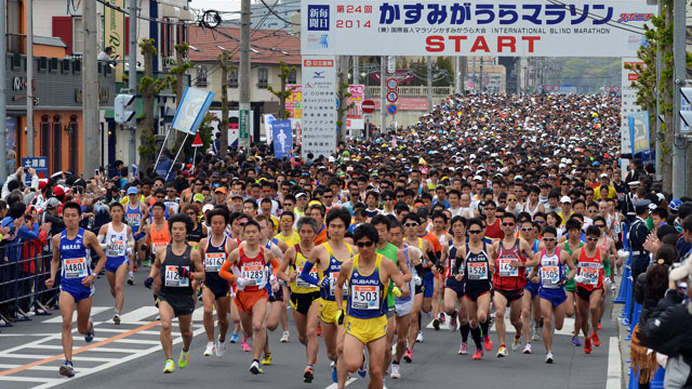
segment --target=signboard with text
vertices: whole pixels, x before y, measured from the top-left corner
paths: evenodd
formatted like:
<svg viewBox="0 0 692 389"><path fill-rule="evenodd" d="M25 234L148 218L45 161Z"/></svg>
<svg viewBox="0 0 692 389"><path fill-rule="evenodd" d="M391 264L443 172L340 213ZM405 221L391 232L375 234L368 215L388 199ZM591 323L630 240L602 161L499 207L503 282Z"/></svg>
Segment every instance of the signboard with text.
<svg viewBox="0 0 692 389"><path fill-rule="evenodd" d="M302 157L309 160L321 155L326 156L330 155L336 151L336 131L337 125L336 104L336 61L334 56L303 56L302 71L303 82L302 87L303 114L301 119L302 129ZM308 158L308 154L312 154L312 158Z"/></svg>
<svg viewBox="0 0 692 389"><path fill-rule="evenodd" d="M632 140L630 137L630 129L628 116L633 113L642 111L642 108L636 102L636 90L631 84L638 79L638 72L633 69L628 69L628 67L645 66L644 62L637 58L622 58L621 63L621 70L622 74L621 83L619 90L621 94L621 109L620 116L621 120L620 124L621 134L621 154L632 154ZM604 86L604 91L609 92L614 92L615 86Z"/></svg>
<svg viewBox="0 0 692 389"><path fill-rule="evenodd" d="M105 2L114 7L104 6L104 43L103 48L111 46L113 50L111 57L120 60L115 69L115 80L119 83L122 79L122 75L124 71L124 62L122 61L125 57L125 47L128 43L125 36L125 17L124 13L115 8L124 9L126 8L125 0L108 0Z"/></svg>
<svg viewBox="0 0 692 389"><path fill-rule="evenodd" d="M563 2L547 2L539 0L473 0L462 2L451 0L417 1L413 0L303 0L301 4L301 51L303 55L406 55L410 56L431 55L441 56L454 55L473 55L591 57L619 57L635 55L642 42L641 27L656 14L656 7L647 5L645 1L623 0L591 0Z"/></svg>
<svg viewBox="0 0 692 389"><path fill-rule="evenodd" d="M288 118L294 119L298 119L302 118L302 85L298 84L286 84L286 91L291 90L291 95L287 97L285 101L286 105L286 111L288 115Z"/></svg>

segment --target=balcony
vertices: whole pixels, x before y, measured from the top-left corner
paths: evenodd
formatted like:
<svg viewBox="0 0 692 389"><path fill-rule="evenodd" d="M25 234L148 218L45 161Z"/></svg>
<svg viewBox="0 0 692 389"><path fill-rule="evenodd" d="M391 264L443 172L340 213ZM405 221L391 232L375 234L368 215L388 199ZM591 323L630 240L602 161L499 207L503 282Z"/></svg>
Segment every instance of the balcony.
<svg viewBox="0 0 692 389"><path fill-rule="evenodd" d="M399 96L415 96L426 97L428 94L428 90L427 86L399 86L397 90ZM432 96L436 97L447 96L454 94L454 86L444 86L442 87L432 87ZM367 96L375 97L380 95L380 86L367 86Z"/></svg>

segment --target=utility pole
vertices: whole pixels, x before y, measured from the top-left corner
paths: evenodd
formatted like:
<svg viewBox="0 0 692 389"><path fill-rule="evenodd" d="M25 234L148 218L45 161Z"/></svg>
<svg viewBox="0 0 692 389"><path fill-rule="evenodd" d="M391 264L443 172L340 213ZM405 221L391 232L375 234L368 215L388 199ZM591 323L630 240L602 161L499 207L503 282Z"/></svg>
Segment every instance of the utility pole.
<svg viewBox="0 0 692 389"><path fill-rule="evenodd" d="M35 157L35 150L34 111L34 99L33 90L34 68L33 45L33 0L26 0L26 18L27 34L26 38L27 64L27 85L26 89L27 93L26 99L27 121L26 125L27 143L27 153L28 157ZM6 1L2 1L2 7L6 5ZM5 82L4 78L1 82Z"/></svg>
<svg viewBox="0 0 692 389"><path fill-rule="evenodd" d="M431 57L427 55L426 59L427 77L427 95L428 111L432 110L433 105L432 88L432 66Z"/></svg>
<svg viewBox="0 0 692 389"><path fill-rule="evenodd" d="M480 93L483 93L483 71L484 59L481 55L480 60L480 74L479 81Z"/></svg>
<svg viewBox="0 0 692 389"><path fill-rule="evenodd" d="M129 94L137 96L137 71L136 67L137 51L137 4L136 0L129 0L129 7L128 12L130 17L129 30L129 52L128 61L129 65L128 74L128 86ZM129 128L129 160L130 166L137 163L136 140L136 115L127 125Z"/></svg>
<svg viewBox="0 0 692 389"><path fill-rule="evenodd" d="M456 56L455 59L455 78L454 76L455 84L455 93L459 95L462 91L461 87L462 83L462 78L461 80L462 75L461 70L461 56Z"/></svg>
<svg viewBox="0 0 692 389"><path fill-rule="evenodd" d="M674 40L673 44L674 66L674 81L675 85L673 95L674 135L673 144L672 167L672 185L673 197L678 198L684 196L687 189L687 172L686 157L687 141L681 133L681 129L682 121L678 114L681 107L681 93L680 88L685 85L686 75L686 50L685 46L686 34L686 0L674 0L673 17L673 30Z"/></svg>
<svg viewBox="0 0 692 389"><path fill-rule="evenodd" d="M228 87L228 72L230 67L229 60L230 59L229 54L226 50L223 50L218 59L219 59L220 65L222 72L221 99L222 115L219 127L220 131L220 136L219 140L220 144L219 151L219 156L222 158L226 157L228 149L228 124L229 120ZM196 161L192 162L196 164Z"/></svg>
<svg viewBox="0 0 692 389"><path fill-rule="evenodd" d="M82 76L83 98L82 106L83 114L83 168L82 172L85 178L90 176L94 170L100 166L100 156L91 145L99 145L99 139L98 135L99 131L98 72L97 49L97 22L96 1L85 1L83 6L84 40L84 44Z"/></svg>
<svg viewBox="0 0 692 389"><path fill-rule="evenodd" d="M660 74L662 65L661 44L657 39L656 60L656 87L655 91L656 97L656 112L654 121L655 161L655 170L657 179L663 177L662 173L662 156L661 143L664 139L664 135L661 129L661 122L659 118L661 114L660 101L662 97L660 93ZM657 15L661 15L662 7L662 2L658 0L658 8Z"/></svg>
<svg viewBox="0 0 692 389"><path fill-rule="evenodd" d="M380 98L381 102L380 107L381 119L380 132L383 132L386 125L386 118L387 112L385 95L386 85L387 69L386 65L387 59L386 55L381 57L380 80Z"/></svg>
<svg viewBox="0 0 692 389"><path fill-rule="evenodd" d="M241 33L240 52L239 75L239 125L240 129L239 134L239 148L249 150L250 128L250 122L249 118L251 107L251 98L250 94L251 76L250 42L251 26L251 7L250 0L241 0Z"/></svg>
<svg viewBox="0 0 692 389"><path fill-rule="evenodd" d="M7 163L6 136L7 138L6 116L6 82L0 82L0 116L2 132L1 134L5 136L0 136L0 181L5 181L8 174ZM5 10L4 2L0 8L0 80L6 80L6 37L5 33L6 29L6 8Z"/></svg>

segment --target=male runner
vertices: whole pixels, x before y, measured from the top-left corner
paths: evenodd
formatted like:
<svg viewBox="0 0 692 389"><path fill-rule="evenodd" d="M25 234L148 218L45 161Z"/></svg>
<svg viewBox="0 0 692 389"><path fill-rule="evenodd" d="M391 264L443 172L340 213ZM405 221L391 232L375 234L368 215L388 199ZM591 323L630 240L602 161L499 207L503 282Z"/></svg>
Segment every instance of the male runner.
<svg viewBox="0 0 692 389"><path fill-rule="evenodd" d="M525 344L522 354L532 354L531 337L531 317L533 316L535 329L539 328L541 315L541 310L538 297L539 285L539 280L538 276L528 277L531 272L532 268L527 267L525 272L527 279L524 288L524 293L521 299L521 316L523 333ZM528 243L535 256L542 248L541 242L537 237L539 233L539 228L528 218L521 222L520 237ZM518 348L520 343L516 343L512 345L515 352ZM534 337L539 336L535 332Z"/></svg>
<svg viewBox="0 0 692 389"><path fill-rule="evenodd" d="M590 226L586 229L587 244L573 255L578 271L575 278L577 285L576 291L578 307L577 312L580 317L581 328L585 336L584 349L584 353L589 354L592 350L592 342L594 347L599 347L601 343L597 333L600 316L599 304L604 291L603 281L604 277L604 264L607 260L606 255L597 245L600 235L600 231L598 227ZM589 337L589 313L592 321L593 331Z"/></svg>
<svg viewBox="0 0 692 389"><path fill-rule="evenodd" d="M445 242L443 252L443 258L446 258L446 276L444 294L444 308L445 312L450 318L450 329L453 331L457 329L452 326L453 321L458 317L459 326L461 337L461 341L458 355L467 355L467 343L470 330L464 297L464 288L463 277L460 282L452 275L452 271L457 255L458 249L465 245L466 241L466 219L460 216L454 216L451 222L452 238Z"/></svg>
<svg viewBox="0 0 692 389"><path fill-rule="evenodd" d="M52 247L57 248L53 253L51 264L51 277L44 282L47 288L52 289L59 266L61 271L59 306L62 317L62 346L66 361L59 367L59 373L64 376L71 377L75 375L72 359L73 340L72 335L72 323L73 313L76 306L77 312L77 323L78 333L83 334L87 344L94 339L94 331L90 316L93 297L95 290L93 284L97 274L104 268L107 258L94 234L79 227L82 212L80 205L74 202L67 202L63 207L63 218L66 228L61 234L55 235L52 239ZM92 273L90 262L91 258L89 250L93 250L99 259Z"/></svg>
<svg viewBox="0 0 692 389"><path fill-rule="evenodd" d="M101 226L97 237L99 242L103 242L102 247L105 251L107 259L105 266L106 274L112 296L115 298L115 313L113 317L113 321L116 325L120 324L120 317L124 301L124 296L123 285L129 264L129 260L135 243L132 232L132 228L122 223L124 212L124 208L120 203L114 202L110 207L111 222Z"/></svg>
<svg viewBox="0 0 692 389"><path fill-rule="evenodd" d="M354 373L363 363L364 347L368 347L370 380L368 384L369 389L383 388L383 373L385 349L391 347L386 343L387 327L387 308L386 297L389 280L393 281L397 287L392 287L391 294L395 297L406 297L409 293L408 287L394 262L385 260L383 255L375 253L375 245L380 239L374 226L366 223L355 229L353 239L360 253L342 265L335 286L335 291L337 307L341 307L343 300L343 285L348 281L349 290L345 317L342 309L337 310L337 321L344 324L346 332L344 337L343 356L338 362L338 369Z"/></svg>
<svg viewBox="0 0 692 389"><path fill-rule="evenodd" d="M173 318L177 317L183 345L178 361L178 368L185 368L189 362L189 351L193 335L191 330L192 314L195 308L194 291L191 284L193 280L200 281L204 276L204 272L199 251L195 250L187 243L186 238L193 225L192 220L186 214L175 214L169 219L168 226L171 237L171 243L164 248L157 251L149 276L145 281L145 286L151 289L155 279L161 280L157 294L157 301L161 323L160 336L162 346L166 360L163 373L171 373L176 369L172 356L172 346L171 323Z"/></svg>

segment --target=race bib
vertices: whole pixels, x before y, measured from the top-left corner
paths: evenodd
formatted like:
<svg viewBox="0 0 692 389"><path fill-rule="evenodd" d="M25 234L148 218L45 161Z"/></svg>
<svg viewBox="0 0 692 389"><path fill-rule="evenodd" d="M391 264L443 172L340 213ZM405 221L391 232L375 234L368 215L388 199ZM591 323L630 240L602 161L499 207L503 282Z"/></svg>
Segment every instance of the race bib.
<svg viewBox="0 0 692 389"><path fill-rule="evenodd" d="M501 277L517 277L519 274L519 268L511 266L511 263L516 261L514 259L504 258L499 258L499 265L500 273L499 271Z"/></svg>
<svg viewBox="0 0 692 389"><path fill-rule="evenodd" d="M335 292L336 282L338 277L338 273L331 273L329 279L329 295L331 296L335 296ZM343 288L343 295L344 297L348 295L348 281L347 279L344 283Z"/></svg>
<svg viewBox="0 0 692 389"><path fill-rule="evenodd" d="M297 287L301 287L308 288L314 287L316 286L300 278L300 274L302 273L304 266L297 266L296 269L297 276L296 277L296 285ZM316 267L313 267L309 273L312 277L319 279L317 269Z"/></svg>
<svg viewBox="0 0 692 389"><path fill-rule="evenodd" d="M352 309L367 310L377 310L380 306L380 294L377 286L367 285L352 285L351 306Z"/></svg>
<svg viewBox="0 0 692 389"><path fill-rule="evenodd" d="M170 287L189 287L189 278L183 278L181 279L178 273L178 266L165 266L165 272L164 285Z"/></svg>
<svg viewBox="0 0 692 389"><path fill-rule="evenodd" d="M161 242L155 242L153 243L152 244L152 254L155 255L158 250L167 246L168 244L169 243Z"/></svg>
<svg viewBox="0 0 692 389"><path fill-rule="evenodd" d="M598 269L593 268L589 267L583 267L582 266L580 275L581 274L584 280L583 284L596 286L598 283L598 276L599 274Z"/></svg>
<svg viewBox="0 0 692 389"><path fill-rule="evenodd" d="M486 262L480 262L476 263L470 262L468 264L468 272L467 277L471 280L488 280L488 271Z"/></svg>
<svg viewBox="0 0 692 389"><path fill-rule="evenodd" d="M225 253L206 253L205 255L204 266L205 272L219 272L225 260Z"/></svg>
<svg viewBox="0 0 692 389"><path fill-rule="evenodd" d="M106 255L110 257L121 257L125 256L126 248L126 244L124 241L120 240L113 240L109 245L107 250Z"/></svg>
<svg viewBox="0 0 692 389"><path fill-rule="evenodd" d="M131 215L126 215L126 219L129 226L130 225L132 227L139 226L139 225L141 221L141 215L137 214L129 214Z"/></svg>
<svg viewBox="0 0 692 389"><path fill-rule="evenodd" d="M541 276L542 284L546 286L551 286L556 285L560 282L559 275L559 266L542 266L541 269Z"/></svg>
<svg viewBox="0 0 692 389"><path fill-rule="evenodd" d="M83 258L77 258L65 259L63 264L64 268L64 277L70 279L80 278L88 276L88 270L86 258L82 257Z"/></svg>
<svg viewBox="0 0 692 389"><path fill-rule="evenodd" d="M258 285L262 284L265 276L264 266L260 265L243 265L241 268L241 276L250 279L252 282L248 285Z"/></svg>

